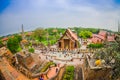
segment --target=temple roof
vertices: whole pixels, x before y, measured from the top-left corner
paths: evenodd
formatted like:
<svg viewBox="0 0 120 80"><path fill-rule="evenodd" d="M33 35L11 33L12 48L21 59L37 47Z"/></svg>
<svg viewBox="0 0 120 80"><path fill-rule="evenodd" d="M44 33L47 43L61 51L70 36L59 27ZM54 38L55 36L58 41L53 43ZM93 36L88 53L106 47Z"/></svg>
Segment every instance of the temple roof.
<svg viewBox="0 0 120 80"><path fill-rule="evenodd" d="M102 36L97 34L94 34L91 36L96 37L100 39L105 40L105 37Z"/></svg>
<svg viewBox="0 0 120 80"><path fill-rule="evenodd" d="M1 39L3 40L1 41L7 41L9 39L6 37Z"/></svg>
<svg viewBox="0 0 120 80"><path fill-rule="evenodd" d="M67 29L69 32L71 36L72 37L76 40L78 41L78 38L76 34L74 33L69 29Z"/></svg>
<svg viewBox="0 0 120 80"><path fill-rule="evenodd" d="M107 36L107 41L112 42L110 41L115 41L115 37L113 36Z"/></svg>
<svg viewBox="0 0 120 80"><path fill-rule="evenodd" d="M71 29L66 29L65 33L63 35L60 39L64 37L65 35L69 37L72 41L74 40L78 41L78 39L77 35L70 30Z"/></svg>
<svg viewBox="0 0 120 80"><path fill-rule="evenodd" d="M105 37L107 35L107 31L100 30L100 32L98 34Z"/></svg>

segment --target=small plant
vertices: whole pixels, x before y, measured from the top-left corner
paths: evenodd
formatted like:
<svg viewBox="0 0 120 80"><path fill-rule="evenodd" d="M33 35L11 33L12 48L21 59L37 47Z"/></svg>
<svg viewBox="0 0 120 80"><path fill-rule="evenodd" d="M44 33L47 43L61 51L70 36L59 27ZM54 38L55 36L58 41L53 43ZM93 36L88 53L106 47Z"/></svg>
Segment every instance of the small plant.
<svg viewBox="0 0 120 80"><path fill-rule="evenodd" d="M102 48L104 45L101 43L92 44L94 43L88 45L89 48Z"/></svg>
<svg viewBox="0 0 120 80"><path fill-rule="evenodd" d="M29 48L29 52L34 53L35 49L34 51L34 48Z"/></svg>
<svg viewBox="0 0 120 80"><path fill-rule="evenodd" d="M63 77L63 80L73 80L74 76L74 66L67 66L66 69L65 73Z"/></svg>

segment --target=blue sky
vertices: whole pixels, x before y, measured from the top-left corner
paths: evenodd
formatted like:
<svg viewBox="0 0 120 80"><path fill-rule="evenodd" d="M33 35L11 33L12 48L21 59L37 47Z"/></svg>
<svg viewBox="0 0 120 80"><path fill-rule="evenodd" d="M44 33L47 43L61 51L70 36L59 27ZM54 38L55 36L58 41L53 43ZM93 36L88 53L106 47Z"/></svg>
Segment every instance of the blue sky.
<svg viewBox="0 0 120 80"><path fill-rule="evenodd" d="M117 31L117 24L119 19L120 21L120 0L0 0L0 36L3 35L5 35L11 33L20 32L21 30L21 26L23 23L25 31L29 30L33 30L37 28L38 27L72 27L76 26L100 28L109 29L115 31Z"/></svg>

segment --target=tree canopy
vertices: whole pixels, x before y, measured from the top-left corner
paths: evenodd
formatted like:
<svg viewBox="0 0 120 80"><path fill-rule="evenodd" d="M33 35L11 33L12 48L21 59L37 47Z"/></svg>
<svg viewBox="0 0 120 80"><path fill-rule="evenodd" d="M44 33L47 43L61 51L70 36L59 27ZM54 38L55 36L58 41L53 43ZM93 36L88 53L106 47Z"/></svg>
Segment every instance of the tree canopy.
<svg viewBox="0 0 120 80"><path fill-rule="evenodd" d="M0 47L4 46L4 43L3 45L2 40L0 40Z"/></svg>
<svg viewBox="0 0 120 80"><path fill-rule="evenodd" d="M80 37L84 39L89 38L92 36L92 32L88 31L81 31L79 34Z"/></svg>
<svg viewBox="0 0 120 80"><path fill-rule="evenodd" d="M100 50L96 52L96 57L101 57L99 58L104 59L107 64L111 65L112 69L112 80L117 80L118 77L119 79L120 73L120 35L116 37L116 41L114 42L106 42L104 48L105 49L100 49ZM111 61L116 61L112 63L111 62Z"/></svg>
<svg viewBox="0 0 120 80"><path fill-rule="evenodd" d="M20 46L20 41L22 40L21 36L15 35L15 36L8 39L7 46L9 50L13 53L15 53L19 51L21 47Z"/></svg>
<svg viewBox="0 0 120 80"><path fill-rule="evenodd" d="M34 32L33 34L35 39L39 40L40 42L45 38L46 34L46 33L45 29L41 28L37 28Z"/></svg>

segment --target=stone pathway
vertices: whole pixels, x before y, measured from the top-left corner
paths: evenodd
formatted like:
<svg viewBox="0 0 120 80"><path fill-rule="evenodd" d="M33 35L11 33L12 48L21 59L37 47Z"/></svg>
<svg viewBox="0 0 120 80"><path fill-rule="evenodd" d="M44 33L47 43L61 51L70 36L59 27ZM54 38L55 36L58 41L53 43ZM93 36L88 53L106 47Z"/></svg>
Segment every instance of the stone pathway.
<svg viewBox="0 0 120 80"><path fill-rule="evenodd" d="M82 66L83 62L84 64L84 58L83 60L84 56L83 58L83 53L77 54L78 53L72 54L74 53L68 53L64 54L61 52L49 52L44 54L40 54L42 53L36 51L36 54L38 54L38 58L40 56L42 60L46 61L47 59L47 61L52 60L54 63L62 65L64 64L77 66L78 65ZM48 71L47 75L44 75L44 80L47 80L55 76L56 74L56 68L58 67L53 67ZM62 68L59 74L60 77L61 75L62 76L64 71ZM59 77L59 79L57 78L56 80L60 80L62 79ZM76 77L78 78L80 76L77 75ZM85 46L82 47L85 48ZM60 69L60 67L57 68ZM74 60L71 60L72 59Z"/></svg>
<svg viewBox="0 0 120 80"><path fill-rule="evenodd" d="M61 68L61 69L58 75L57 79L54 80L62 80L62 77L65 70L63 69L65 68Z"/></svg>

